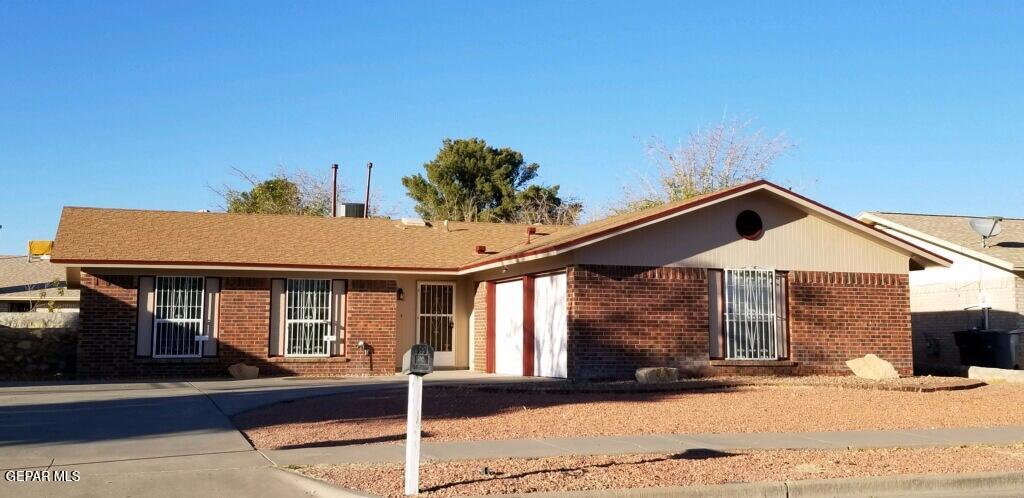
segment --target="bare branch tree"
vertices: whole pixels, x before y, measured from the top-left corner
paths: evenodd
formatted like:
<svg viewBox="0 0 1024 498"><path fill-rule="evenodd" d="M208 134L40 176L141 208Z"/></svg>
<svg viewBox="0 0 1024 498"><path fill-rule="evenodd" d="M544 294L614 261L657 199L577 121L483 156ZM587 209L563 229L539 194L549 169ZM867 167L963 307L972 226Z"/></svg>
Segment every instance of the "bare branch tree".
<svg viewBox="0 0 1024 498"><path fill-rule="evenodd" d="M662 139L655 137L645 143L645 152L658 168L658 177L653 181L642 175L635 184L624 187L624 200L610 210L616 213L635 211L716 191L749 181L764 178L776 160L795 146L784 134L768 135L761 129L753 129L753 120L734 117L724 119L713 126L696 130L674 147L668 146Z"/></svg>

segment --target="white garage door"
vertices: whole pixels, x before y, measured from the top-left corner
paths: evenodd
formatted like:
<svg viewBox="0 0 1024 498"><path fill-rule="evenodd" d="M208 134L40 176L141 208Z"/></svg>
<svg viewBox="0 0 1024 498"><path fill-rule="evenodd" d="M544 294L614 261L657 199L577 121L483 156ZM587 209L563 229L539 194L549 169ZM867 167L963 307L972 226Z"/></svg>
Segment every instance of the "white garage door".
<svg viewBox="0 0 1024 498"><path fill-rule="evenodd" d="M495 299L495 372L500 374L523 375L523 283L520 279L496 284Z"/></svg>
<svg viewBox="0 0 1024 498"><path fill-rule="evenodd" d="M566 378L567 374L567 347L566 274L563 273L537 277L534 281L534 325L535 343L534 358L535 363L534 372L535 376Z"/></svg>

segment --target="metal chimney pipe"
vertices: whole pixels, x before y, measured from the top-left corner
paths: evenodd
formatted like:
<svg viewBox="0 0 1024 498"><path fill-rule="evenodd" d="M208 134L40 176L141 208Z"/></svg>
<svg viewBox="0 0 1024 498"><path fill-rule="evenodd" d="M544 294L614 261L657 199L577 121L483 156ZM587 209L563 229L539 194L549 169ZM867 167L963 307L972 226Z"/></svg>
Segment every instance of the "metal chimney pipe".
<svg viewBox="0 0 1024 498"><path fill-rule="evenodd" d="M333 164L332 167L333 172L332 189L332 198L331 217L337 217L337 203L338 193L337 186L338 164Z"/></svg>
<svg viewBox="0 0 1024 498"><path fill-rule="evenodd" d="M367 170L366 189L365 193L364 214L364 218L368 218L370 210L370 189L371 175L373 164L372 162L367 162Z"/></svg>

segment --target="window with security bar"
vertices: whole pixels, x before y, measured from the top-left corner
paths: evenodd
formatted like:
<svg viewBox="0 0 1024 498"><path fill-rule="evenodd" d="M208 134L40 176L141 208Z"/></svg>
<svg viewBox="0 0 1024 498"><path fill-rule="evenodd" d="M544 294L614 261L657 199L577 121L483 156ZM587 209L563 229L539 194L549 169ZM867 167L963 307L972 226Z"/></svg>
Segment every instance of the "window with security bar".
<svg viewBox="0 0 1024 498"><path fill-rule="evenodd" d="M287 283L286 298L286 324L285 355L295 357L329 357L333 340L331 321L331 280L305 279L289 279Z"/></svg>
<svg viewBox="0 0 1024 498"><path fill-rule="evenodd" d="M724 274L723 291L725 355L726 359L757 360L776 360L788 357L786 337L786 324L785 277L770 269L747 268L749 269L725 269Z"/></svg>
<svg viewBox="0 0 1024 498"><path fill-rule="evenodd" d="M155 296L153 346L153 356L166 358L185 357L198 357L202 355L204 340L204 277L176 276L174 277L155 277Z"/></svg>

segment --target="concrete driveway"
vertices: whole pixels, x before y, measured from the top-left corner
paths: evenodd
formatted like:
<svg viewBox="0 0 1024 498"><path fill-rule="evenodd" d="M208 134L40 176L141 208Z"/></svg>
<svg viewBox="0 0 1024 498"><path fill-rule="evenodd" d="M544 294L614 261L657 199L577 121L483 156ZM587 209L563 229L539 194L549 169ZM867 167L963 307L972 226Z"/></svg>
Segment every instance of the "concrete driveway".
<svg viewBox="0 0 1024 498"><path fill-rule="evenodd" d="M276 468L237 431L228 417L247 410L290 399L333 394L349 390L403 388L407 379L397 376L327 380L260 379L251 381L224 380L179 382L101 383L14 383L0 386L0 470L5 476L0 482L0 496L174 496L215 493L220 496L283 496L313 494L322 496L340 493L329 487ZM47 468L79 472L79 482L10 482L10 471ZM426 379L430 382L494 382L502 379L465 372L437 372Z"/></svg>

